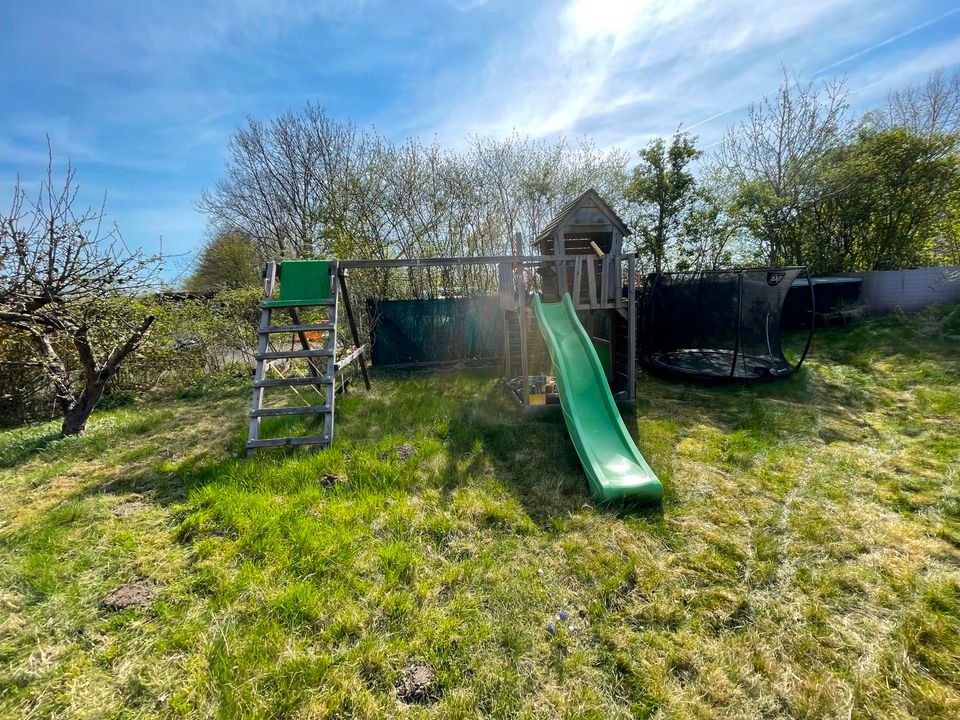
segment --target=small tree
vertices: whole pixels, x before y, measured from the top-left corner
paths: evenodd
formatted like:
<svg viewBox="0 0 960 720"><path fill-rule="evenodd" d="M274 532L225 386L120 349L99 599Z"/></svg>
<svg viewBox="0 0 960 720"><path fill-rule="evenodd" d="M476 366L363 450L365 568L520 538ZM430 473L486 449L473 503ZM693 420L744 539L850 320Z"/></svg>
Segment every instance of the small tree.
<svg viewBox="0 0 960 720"><path fill-rule="evenodd" d="M156 260L126 248L116 228L105 230L105 206L74 211L78 191L72 166L68 165L63 184L55 184L51 151L46 176L33 200L18 180L9 213L0 219L0 323L22 333L51 383L58 405L64 416L62 435L82 434L109 381L147 333L154 317L139 311L131 299L148 285L157 266Z"/></svg>
<svg viewBox="0 0 960 720"><path fill-rule="evenodd" d="M855 141L828 156L824 173L825 190L821 201L811 205L806 214L806 222L813 226L805 261L819 273L848 270L887 270L915 267L936 261L938 253L948 259L950 202L960 196L960 158L956 155L957 141L955 136L936 134L914 134L901 126L886 130L862 129Z"/></svg>
<svg viewBox="0 0 960 720"><path fill-rule="evenodd" d="M259 286L263 266L263 262L255 244L248 236L240 232L228 232L219 233L210 239L201 250L194 273L184 283L185 289L191 292L218 292L222 290L232 290Z"/></svg>
<svg viewBox="0 0 960 720"><path fill-rule="evenodd" d="M626 192L627 199L638 206L635 223L640 235L641 250L650 256L655 273L660 272L665 268L669 244L678 245L677 235L681 227L685 211L691 202L696 184L694 176L686 169L689 164L701 156L701 151L697 149L695 140L685 133L676 132L668 147L664 139L658 138L650 142L639 154L640 161L635 168Z"/></svg>

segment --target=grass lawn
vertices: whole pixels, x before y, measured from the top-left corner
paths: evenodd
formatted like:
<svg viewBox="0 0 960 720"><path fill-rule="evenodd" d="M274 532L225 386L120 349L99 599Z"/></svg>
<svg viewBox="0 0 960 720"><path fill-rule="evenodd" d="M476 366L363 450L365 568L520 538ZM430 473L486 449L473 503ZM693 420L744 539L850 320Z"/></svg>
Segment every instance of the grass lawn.
<svg viewBox="0 0 960 720"><path fill-rule="evenodd" d="M960 305L908 318L892 317L819 333L804 371L782 382L716 387L671 383L641 375L636 419L639 447L667 487L663 509L629 514L595 507L562 422L519 422L493 371L376 376L373 394L354 393L338 402L336 447L316 454L277 454L241 459L249 391L243 388L96 414L85 437L56 440L54 423L0 432L0 713L3 717L564 718L960 718Z"/></svg>

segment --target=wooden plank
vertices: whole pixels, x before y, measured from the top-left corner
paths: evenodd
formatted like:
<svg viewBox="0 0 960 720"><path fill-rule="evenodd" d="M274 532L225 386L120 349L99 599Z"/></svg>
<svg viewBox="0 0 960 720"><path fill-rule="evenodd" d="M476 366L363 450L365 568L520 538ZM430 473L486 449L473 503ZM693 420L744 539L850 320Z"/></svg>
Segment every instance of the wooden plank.
<svg viewBox="0 0 960 720"><path fill-rule="evenodd" d="M576 256L574 262L574 274L573 297L573 303L575 308L580 306L581 300L581 290L583 261L583 256Z"/></svg>
<svg viewBox="0 0 960 720"><path fill-rule="evenodd" d="M345 357L336 363L335 368L338 371L345 367L358 358L363 359L363 354L365 350L365 346L360 346L354 350Z"/></svg>
<svg viewBox="0 0 960 720"><path fill-rule="evenodd" d="M513 283L513 275L511 265L507 263L500 263L497 265L498 275L498 287L500 308L503 310L513 310L515 306L514 290Z"/></svg>
<svg viewBox="0 0 960 720"><path fill-rule="evenodd" d="M264 388L269 387L311 386L331 384L334 382L334 377L330 375L325 375L320 377L308 376L301 376L284 378L255 380L254 387Z"/></svg>
<svg viewBox="0 0 960 720"><path fill-rule="evenodd" d="M529 406L529 383L527 327L525 288L522 275L522 268L517 271L521 274L517 283L518 289L518 314L520 334L521 367L522 381L522 400L524 407Z"/></svg>
<svg viewBox="0 0 960 720"><path fill-rule="evenodd" d="M568 287L567 262L566 259L566 241L563 236L562 232L558 230L555 235L555 246L557 270L558 294L558 300L562 298L563 294L567 291Z"/></svg>
<svg viewBox="0 0 960 720"><path fill-rule="evenodd" d="M504 335L504 351L505 386L509 387L509 382L511 378L511 346L510 341L509 318L507 310L502 310L502 320ZM512 305L512 297L511 302Z"/></svg>
<svg viewBox="0 0 960 720"><path fill-rule="evenodd" d="M596 273L595 258L592 256L586 256L588 285L588 303L590 308L595 308L597 304L596 301Z"/></svg>
<svg viewBox="0 0 960 720"><path fill-rule="evenodd" d="M259 333L264 334L291 333L296 332L313 332L330 331L335 329L331 323L318 323L314 324L281 325L271 326L264 329L258 330Z"/></svg>
<svg viewBox="0 0 960 720"><path fill-rule="evenodd" d="M326 348L320 348L318 349L281 351L258 353L254 356L256 360L272 360L323 357L333 357L333 351Z"/></svg>
<svg viewBox="0 0 960 720"><path fill-rule="evenodd" d="M604 257L601 262L601 280L600 303L600 307L609 307L609 278L611 271L610 257Z"/></svg>
<svg viewBox="0 0 960 720"><path fill-rule="evenodd" d="M310 405L290 407L270 408L261 408L251 412L251 417L268 417L307 414L322 414L331 412L331 405L328 403L321 405Z"/></svg>
<svg viewBox="0 0 960 720"><path fill-rule="evenodd" d="M325 435L320 436L308 436L285 438L276 438L260 439L247 442L247 449L271 447L278 447L308 445L330 445L330 438Z"/></svg>

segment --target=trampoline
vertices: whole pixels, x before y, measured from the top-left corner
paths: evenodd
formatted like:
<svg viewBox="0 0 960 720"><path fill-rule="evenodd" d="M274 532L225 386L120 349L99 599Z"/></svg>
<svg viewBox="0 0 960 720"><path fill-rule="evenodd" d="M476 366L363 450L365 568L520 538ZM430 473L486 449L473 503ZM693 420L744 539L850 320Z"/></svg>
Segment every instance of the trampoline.
<svg viewBox="0 0 960 720"><path fill-rule="evenodd" d="M650 369L664 374L705 379L756 379L785 377L799 369L809 349L813 330L812 322L801 354L795 364L786 358L782 349L780 322L782 309L791 285L801 276L810 279L804 267L787 267L676 273L661 273L648 276L643 299L641 320L642 362ZM808 316L813 318L814 304L813 287L810 283Z"/></svg>

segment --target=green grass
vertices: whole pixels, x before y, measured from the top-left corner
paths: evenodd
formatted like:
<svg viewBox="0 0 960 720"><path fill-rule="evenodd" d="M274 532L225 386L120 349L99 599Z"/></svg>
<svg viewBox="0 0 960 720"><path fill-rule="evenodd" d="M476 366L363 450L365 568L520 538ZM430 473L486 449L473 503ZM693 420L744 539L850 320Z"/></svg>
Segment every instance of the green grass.
<svg viewBox="0 0 960 720"><path fill-rule="evenodd" d="M338 401L336 445L323 453L278 453L242 460L247 389L100 412L83 438L56 439L56 423L0 432L0 715L5 717L546 718L960 718L960 306L819 333L805 370L784 382L716 387L671 383L641 375L635 425L641 450L667 487L663 509L631 514L596 508L562 423L518 421L493 372L376 375L373 394L354 393ZM435 669L439 697L428 705L404 705L393 688L406 667L416 661ZM107 593L132 580L146 581L158 597L148 608L107 611L99 603Z"/></svg>

